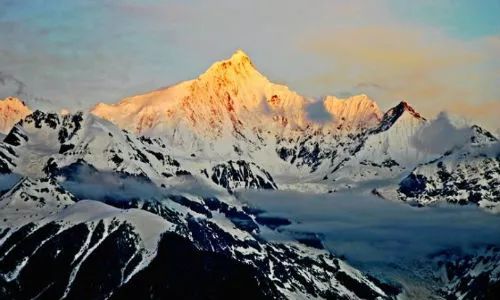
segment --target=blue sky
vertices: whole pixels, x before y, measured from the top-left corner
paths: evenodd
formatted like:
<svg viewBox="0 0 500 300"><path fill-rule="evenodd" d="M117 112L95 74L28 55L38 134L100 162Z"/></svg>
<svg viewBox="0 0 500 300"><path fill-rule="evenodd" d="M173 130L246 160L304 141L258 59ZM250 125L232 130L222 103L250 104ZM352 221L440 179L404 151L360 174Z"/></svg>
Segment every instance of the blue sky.
<svg viewBox="0 0 500 300"><path fill-rule="evenodd" d="M24 1L0 1L0 98L14 93L19 82L23 83L23 96L33 106L68 107L72 109L86 109L98 102L115 102L121 98L196 77L213 62L227 57L239 47L247 52L261 72L274 81L286 84L304 95L318 97L330 94L344 96L365 92L386 109L403 98L429 117L443 110L462 115L494 130L500 127L497 116L500 106L500 0L471 1L431 0L413 1L329 1L325 0L307 1L233 1L225 0L203 1L113 1L99 0L47 1L38 0Z"/></svg>

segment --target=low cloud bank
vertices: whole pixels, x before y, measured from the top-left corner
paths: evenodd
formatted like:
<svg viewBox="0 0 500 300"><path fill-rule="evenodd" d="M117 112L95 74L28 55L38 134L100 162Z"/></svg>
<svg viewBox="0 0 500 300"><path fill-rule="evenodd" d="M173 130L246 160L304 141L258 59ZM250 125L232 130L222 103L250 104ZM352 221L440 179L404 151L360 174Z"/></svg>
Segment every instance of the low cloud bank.
<svg viewBox="0 0 500 300"><path fill-rule="evenodd" d="M128 175L122 173L99 171L92 167L86 164L77 164L62 171L60 176L62 180L61 185L80 199L107 200L127 200L140 198L144 199L149 198L158 197L162 195L162 191L145 177Z"/></svg>
<svg viewBox="0 0 500 300"><path fill-rule="evenodd" d="M425 208L415 208L402 203L392 202L368 195L341 193L330 195L311 194L282 191L250 191L239 194L240 199L250 205L265 210L267 215L285 217L294 222L290 225L281 228L283 233L301 232L318 234L323 237L324 244L329 250L338 255L343 255L353 263L394 263L406 260L417 260L441 250L454 248L466 251L472 247L490 244L500 245L500 217L485 212L476 207L448 206ZM273 235L264 238L277 239L285 237Z"/></svg>
<svg viewBox="0 0 500 300"><path fill-rule="evenodd" d="M80 199L91 199L105 202L109 200L120 201L127 201L135 199L160 199L169 195L173 195L187 193L201 197L210 196L218 196L225 195L225 191L214 189L206 183L191 176L182 176L171 179L173 187L168 186L160 187L145 177L107 171L98 171L92 167L84 164L72 168L60 183L66 189Z"/></svg>

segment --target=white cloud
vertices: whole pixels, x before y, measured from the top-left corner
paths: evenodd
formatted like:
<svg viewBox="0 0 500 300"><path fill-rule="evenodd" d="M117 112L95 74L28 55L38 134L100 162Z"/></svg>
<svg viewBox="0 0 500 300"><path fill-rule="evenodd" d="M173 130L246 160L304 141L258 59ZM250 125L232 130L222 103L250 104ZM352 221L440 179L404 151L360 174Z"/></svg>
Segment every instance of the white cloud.
<svg viewBox="0 0 500 300"><path fill-rule="evenodd" d="M438 114L437 118L431 121L418 130L412 138L412 142L415 147L421 151L433 154L442 154L445 152L454 148L463 146L469 141L472 135L472 131L470 127L466 126L460 127L454 125L450 119L449 115L445 112L442 112Z"/></svg>
<svg viewBox="0 0 500 300"><path fill-rule="evenodd" d="M469 247L492 244L500 245L500 236L497 231L500 226L500 218L473 206L459 206L445 205L440 207L424 208L412 207L406 204L384 200L371 195L347 193L323 194L302 193L289 191L249 191L238 194L241 200L266 211L268 215L284 217L295 222L291 225L281 228L282 233L298 232L319 233L328 249L339 255L344 255L354 263L389 263L415 260L445 249L458 248L467 251ZM283 234L277 238L284 239Z"/></svg>

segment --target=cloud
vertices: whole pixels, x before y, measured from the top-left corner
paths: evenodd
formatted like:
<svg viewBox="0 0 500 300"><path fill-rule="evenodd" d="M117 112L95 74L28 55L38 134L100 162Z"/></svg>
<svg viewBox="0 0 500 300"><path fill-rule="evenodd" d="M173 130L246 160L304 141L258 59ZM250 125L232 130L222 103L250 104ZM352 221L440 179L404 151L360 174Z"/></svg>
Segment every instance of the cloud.
<svg viewBox="0 0 500 300"><path fill-rule="evenodd" d="M60 184L66 189L80 199L91 199L105 202L110 201L126 201L136 199L148 200L149 199L162 199L169 195L175 195L187 193L201 197L212 196L227 196L227 192L222 189L216 189L211 185L204 181L191 176L184 176L173 178L174 182L174 186L167 186L161 188L145 177L139 176L135 176L117 172L107 171L99 171L86 164L79 164L63 172L58 178Z"/></svg>
<svg viewBox="0 0 500 300"><path fill-rule="evenodd" d="M10 74L5 73L0 71L0 99L12 96L18 97L26 103L31 110L38 109L49 111L55 111L56 107L54 102L48 99L42 97L38 97L29 92L27 85L21 80Z"/></svg>
<svg viewBox="0 0 500 300"><path fill-rule="evenodd" d="M354 88L359 89L368 89L372 88L379 89L386 89L385 87L379 84L371 82L361 82L357 84L356 84Z"/></svg>
<svg viewBox="0 0 500 300"><path fill-rule="evenodd" d="M305 109L306 111L306 117L311 121L319 123L324 123L331 122L333 121L333 117L327 110L323 101L318 100L318 101L311 102L310 104L306 105Z"/></svg>
<svg viewBox="0 0 500 300"><path fill-rule="evenodd" d="M17 184L22 177L22 176L19 175L14 173L9 173L11 174L0 174L0 195L9 190L16 184Z"/></svg>
<svg viewBox="0 0 500 300"><path fill-rule="evenodd" d="M21 96L24 94L25 86L24 82L23 82L12 75L0 71L0 98L4 98L10 96Z"/></svg>
<svg viewBox="0 0 500 300"><path fill-rule="evenodd" d="M412 144L421 151L434 154L442 154L445 152L454 148L462 146L469 142L472 135L472 130L469 126L459 127L455 126L451 121L447 113L445 111L438 114L437 118L431 121L418 130L411 139Z"/></svg>
<svg viewBox="0 0 500 300"><path fill-rule="evenodd" d="M444 205L440 207L424 208L416 208L403 203L384 200L367 194L339 193L331 195L282 191L249 191L238 194L239 199L252 206L264 209L267 215L284 217L294 221L291 225L281 228L282 233L289 233L293 238L293 232L317 233L321 235L327 248L338 255L344 255L352 262L358 264L399 263L422 259L426 256L445 249L461 249L465 251L479 245L500 245L500 236L498 230L500 223L498 216L487 213L474 206L458 206Z"/></svg>
<svg viewBox="0 0 500 300"><path fill-rule="evenodd" d="M142 177L123 174L114 172L98 171L91 167L85 164L81 164L70 170L66 177L60 178L62 186L80 199L88 199L104 201L111 200L117 201L121 200L125 201L133 199L145 199L157 197L161 197L164 193L161 189L147 179Z"/></svg>
<svg viewBox="0 0 500 300"><path fill-rule="evenodd" d="M260 114L268 115L272 115L273 113L273 111L265 97L263 97L260 102L257 108L257 112Z"/></svg>

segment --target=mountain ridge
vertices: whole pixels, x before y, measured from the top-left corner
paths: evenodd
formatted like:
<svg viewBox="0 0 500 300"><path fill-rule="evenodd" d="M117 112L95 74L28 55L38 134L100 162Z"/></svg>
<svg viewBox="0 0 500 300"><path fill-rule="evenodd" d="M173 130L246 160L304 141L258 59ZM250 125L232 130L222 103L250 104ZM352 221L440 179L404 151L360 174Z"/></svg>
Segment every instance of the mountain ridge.
<svg viewBox="0 0 500 300"><path fill-rule="evenodd" d="M18 119L0 144L0 208L4 215L0 220L0 298L71 298L83 293L97 298L123 298L131 292L141 297L154 292L157 297L170 296L186 286L194 287L192 297L199 293L230 291L234 294L276 299L397 299L402 290L398 284L383 282L352 267L327 249L321 234L303 232L281 241L282 236L301 222L284 216L274 216L246 203L241 195L248 189L283 190L284 194L308 192L336 197L347 191L356 195L373 194L386 199L418 206L431 206L443 203L477 206L493 213L499 213L500 148L496 137L476 124L457 131L470 133L462 143L448 147L444 153L427 153L412 141L416 133L432 124L404 100L383 113L374 100L363 94L342 99L332 96L316 100L302 96L283 85L275 84L258 72L249 57L242 51L237 51L230 59L215 63L197 78L166 88L126 98L115 104L97 104L91 112L54 113L37 110ZM494 263L485 271L481 270L482 258L472 256L469 269L460 271L488 288L497 280ZM457 291L465 295L476 286L450 276L449 287L435 294L451 295ZM311 119L310 110L320 108L332 118L328 121ZM242 282L251 282L244 291L233 291ZM26 107L19 99L11 101L19 108ZM191 272L202 282L193 285ZM278 239L266 240L264 233L269 233ZM459 266L449 266L448 271L460 270ZM56 272L43 273L49 266ZM488 256L499 256L497 250Z"/></svg>

